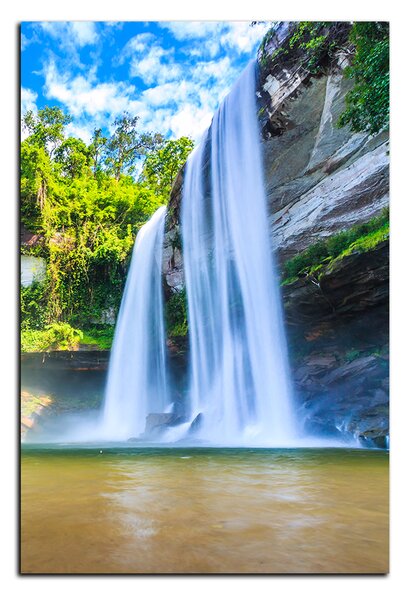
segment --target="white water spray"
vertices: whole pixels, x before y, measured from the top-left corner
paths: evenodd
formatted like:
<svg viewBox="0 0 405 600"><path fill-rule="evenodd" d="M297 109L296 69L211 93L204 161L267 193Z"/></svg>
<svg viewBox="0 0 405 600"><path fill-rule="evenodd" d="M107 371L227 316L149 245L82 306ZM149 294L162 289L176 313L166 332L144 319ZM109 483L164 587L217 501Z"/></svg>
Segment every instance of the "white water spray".
<svg viewBox="0 0 405 600"><path fill-rule="evenodd" d="M168 389L166 355L166 342L163 310L161 273L163 236L166 207L161 207L141 229L137 236L115 332L109 367L105 401L101 427L101 437L111 440L124 440L141 435L145 430L146 417L151 412L166 412L170 404Z"/></svg>
<svg viewBox="0 0 405 600"><path fill-rule="evenodd" d="M250 443L290 445L295 437L290 385L290 379L278 281L271 249L271 236L265 198L256 103L256 62L251 62L213 117L211 128L187 161L182 202L182 229L185 276L188 304L191 352L190 419L202 414L199 437L214 443Z"/></svg>

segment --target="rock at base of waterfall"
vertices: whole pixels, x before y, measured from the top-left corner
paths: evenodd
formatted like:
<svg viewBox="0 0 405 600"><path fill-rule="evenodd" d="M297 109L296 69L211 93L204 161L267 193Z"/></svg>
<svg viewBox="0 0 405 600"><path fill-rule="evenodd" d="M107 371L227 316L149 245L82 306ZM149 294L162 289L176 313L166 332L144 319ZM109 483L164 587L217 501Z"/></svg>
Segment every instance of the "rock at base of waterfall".
<svg viewBox="0 0 405 600"><path fill-rule="evenodd" d="M196 433L200 428L202 423L203 417L202 413L198 413L198 414L193 420L189 428L188 432L189 434Z"/></svg>
<svg viewBox="0 0 405 600"><path fill-rule="evenodd" d="M175 416L171 413L150 413L146 419L145 433L151 433L163 428L173 425L174 419L175 421Z"/></svg>

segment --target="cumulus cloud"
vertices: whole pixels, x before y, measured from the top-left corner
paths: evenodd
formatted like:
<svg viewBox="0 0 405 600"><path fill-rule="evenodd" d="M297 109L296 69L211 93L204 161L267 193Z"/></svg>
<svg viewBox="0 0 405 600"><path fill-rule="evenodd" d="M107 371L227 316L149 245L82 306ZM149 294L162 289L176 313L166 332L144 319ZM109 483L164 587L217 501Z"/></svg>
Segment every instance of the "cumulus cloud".
<svg viewBox="0 0 405 600"><path fill-rule="evenodd" d="M181 76L181 70L178 64L173 62L173 50L166 50L158 45L150 47L145 56L140 59L136 56L131 59L130 66L130 73L131 77L139 77L148 85L155 83L163 83L174 80Z"/></svg>
<svg viewBox="0 0 405 600"><path fill-rule="evenodd" d="M200 21L173 21L169 22L160 22L159 25L161 28L169 30L173 34L176 39L180 41L203 38L217 34L225 27L227 27L228 22Z"/></svg>
<svg viewBox="0 0 405 600"><path fill-rule="evenodd" d="M253 27L245 22L233 22L229 24L228 29L221 34L220 41L221 45L224 47L232 48L243 53L251 53L257 42L261 40L270 26L270 22L257 24Z"/></svg>
<svg viewBox="0 0 405 600"><path fill-rule="evenodd" d="M32 111L35 113L37 112L36 99L37 101L38 94L28 88L21 87L21 115L23 115L28 111ZM21 140L25 140L28 136L28 131L21 127Z"/></svg>
<svg viewBox="0 0 405 600"><path fill-rule="evenodd" d="M38 25L43 31L55 39L58 40L61 46L72 45L79 47L83 47L87 45L92 45L96 43L98 39L98 35L96 27L96 23L88 21L74 21L68 22L51 21L47 22L40 22Z"/></svg>
<svg viewBox="0 0 405 600"><path fill-rule="evenodd" d="M52 59L46 66L44 70L45 76L45 93L48 98L57 100L65 105L72 116L81 116L85 114L92 116L102 113L115 115L120 113L127 109L130 97L135 91L135 86L129 86L123 82L113 83L106 83L94 82L91 77L85 77L81 75L71 77L66 72L62 74L58 70L54 61Z"/></svg>
<svg viewBox="0 0 405 600"><path fill-rule="evenodd" d="M36 113L37 109L35 102L37 101L38 94L30 89L22 87L21 90L21 113L23 114L30 110Z"/></svg>
<svg viewBox="0 0 405 600"><path fill-rule="evenodd" d="M210 124L214 111L228 92L268 27L265 23L251 28L248 22L202 22L160 23L161 36L158 29L138 33L129 39L111 58L116 69L106 76L116 75L117 81L103 79L102 67L98 69L94 62L86 64L86 74L77 64L62 62L52 54L48 57L42 72L45 79L43 94L45 98L59 102L74 118L73 123L69 125L68 132L88 141L95 126L111 130L113 120L125 111L140 117L139 128L145 131L158 131L170 137L189 136L198 141L204 131ZM100 35L101 42L93 50L99 52L107 32L115 29L113 24L98 25L98 31L92 28L95 23L76 23L42 24L53 36L65 32L65 39L75 40L76 47L92 44L95 36Z"/></svg>
<svg viewBox="0 0 405 600"><path fill-rule="evenodd" d="M90 144L94 128L87 122L82 125L74 123L70 123L65 127L65 131L67 138L69 136L82 139L86 144Z"/></svg>
<svg viewBox="0 0 405 600"><path fill-rule="evenodd" d="M252 27L249 21L224 21L220 22L200 21L187 21L183 22L177 22L159 23L160 27L168 29L178 41L194 41L199 42L190 50L194 55L201 56L206 55L212 57L216 56L220 50L226 48L235 50L244 53L250 53L258 41L263 38L271 23L267 22L260 23Z"/></svg>

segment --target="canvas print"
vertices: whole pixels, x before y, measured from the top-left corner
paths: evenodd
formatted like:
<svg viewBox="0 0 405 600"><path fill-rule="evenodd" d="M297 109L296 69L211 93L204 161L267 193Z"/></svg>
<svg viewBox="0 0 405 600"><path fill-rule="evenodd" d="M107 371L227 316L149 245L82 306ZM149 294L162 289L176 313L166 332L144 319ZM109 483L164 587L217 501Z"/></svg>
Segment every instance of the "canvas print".
<svg viewBox="0 0 405 600"><path fill-rule="evenodd" d="M21 295L21 394L20 573L25 574L309 574L388 573L389 345L389 22L368 21L209 21L115 22L21 22Z"/></svg>

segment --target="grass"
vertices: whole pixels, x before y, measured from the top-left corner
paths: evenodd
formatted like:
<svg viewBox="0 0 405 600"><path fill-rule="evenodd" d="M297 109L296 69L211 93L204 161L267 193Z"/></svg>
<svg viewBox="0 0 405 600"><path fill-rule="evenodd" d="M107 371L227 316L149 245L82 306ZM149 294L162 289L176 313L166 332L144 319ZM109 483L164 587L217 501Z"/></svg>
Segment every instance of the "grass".
<svg viewBox="0 0 405 600"><path fill-rule="evenodd" d="M283 268L283 280L281 285L287 285L293 282L300 276L313 276L320 278L327 269L333 268L336 263L346 256L356 253L362 253L370 251L383 241L389 239L389 216L388 209L384 209L380 215L363 224L352 227L310 246L304 251L286 262Z"/></svg>
<svg viewBox="0 0 405 600"><path fill-rule="evenodd" d="M21 335L21 352L36 352L56 350L77 350L81 341L83 334L79 329L75 329L68 324L60 322L51 324L41 330L29 329L22 330Z"/></svg>
<svg viewBox="0 0 405 600"><path fill-rule="evenodd" d="M93 346L95 350L107 350L111 349L114 332L114 326L108 326L96 327L83 331L76 329L65 323L55 323L42 330L26 329L21 332L21 352L45 352L49 351L78 350L83 346Z"/></svg>
<svg viewBox="0 0 405 600"><path fill-rule="evenodd" d="M83 337L80 344L85 345L94 346L94 349L105 350L110 350L112 346L113 339L114 333L114 326L110 325L109 326L97 327L87 330L83 332Z"/></svg>

